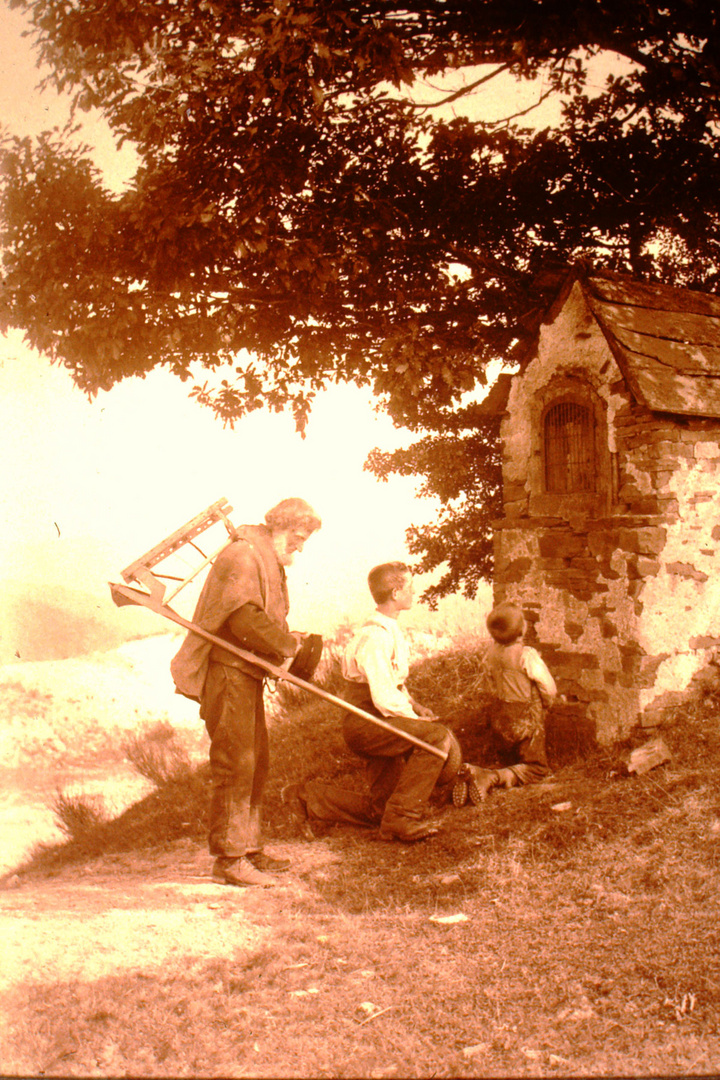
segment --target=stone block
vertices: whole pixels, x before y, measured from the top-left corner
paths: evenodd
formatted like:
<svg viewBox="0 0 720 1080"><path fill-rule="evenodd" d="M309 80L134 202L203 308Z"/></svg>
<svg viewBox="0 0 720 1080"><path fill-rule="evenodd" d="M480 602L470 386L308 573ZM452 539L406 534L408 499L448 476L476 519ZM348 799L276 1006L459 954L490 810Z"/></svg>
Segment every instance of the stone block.
<svg viewBox="0 0 720 1080"><path fill-rule="evenodd" d="M569 558L586 553L586 542L584 537L559 529L550 531L546 534L539 537L539 552L542 558Z"/></svg>
<svg viewBox="0 0 720 1080"><path fill-rule="evenodd" d="M565 679L580 676L586 671L599 669L599 660L596 654L585 651L575 651L564 650L554 646L543 646L543 655L548 665L552 671L556 671Z"/></svg>
<svg viewBox="0 0 720 1080"><path fill-rule="evenodd" d="M665 470L658 470L653 473L654 486L659 490L666 488L673 480L675 476L675 471Z"/></svg>
<svg viewBox="0 0 720 1080"><path fill-rule="evenodd" d="M660 471L667 470L674 473L678 472L681 466L683 455L674 454L676 455L658 457L655 459L650 459L648 465L648 470L652 475Z"/></svg>
<svg viewBox="0 0 720 1080"><path fill-rule="evenodd" d="M571 570L586 575L591 580L598 576L599 566L596 559L583 556L573 557L569 560L569 566Z"/></svg>
<svg viewBox="0 0 720 1080"><path fill-rule="evenodd" d="M504 583L517 583L525 579L533 565L533 560L528 557L521 557L509 561L497 575L502 578Z"/></svg>
<svg viewBox="0 0 720 1080"><path fill-rule="evenodd" d="M644 516L656 516L661 510L661 505L656 495L652 494L648 494L626 502L629 510L633 513Z"/></svg>
<svg viewBox="0 0 720 1080"><path fill-rule="evenodd" d="M650 740L642 746L635 749L630 754L627 766L627 772L641 775L660 765L665 763L671 759L671 754L667 745L660 735Z"/></svg>
<svg viewBox="0 0 720 1080"><path fill-rule="evenodd" d="M708 580L708 575L703 572L698 570L690 564L680 562L666 563L666 569L668 573L676 575L683 578L695 580L702 583Z"/></svg>
<svg viewBox="0 0 720 1080"><path fill-rule="evenodd" d="M709 635L699 635L690 639L689 644L690 648L694 650L705 649L711 649L720 647L720 637Z"/></svg>
<svg viewBox="0 0 720 1080"><path fill-rule="evenodd" d="M564 559L545 558L537 559L537 567L540 572L544 574L553 574L562 573L566 568L567 565Z"/></svg>
<svg viewBox="0 0 720 1080"><path fill-rule="evenodd" d="M627 552L650 555L657 555L661 553L665 545L667 537L666 529L659 527L640 527L636 528L620 528L618 539L618 547Z"/></svg>
<svg viewBox="0 0 720 1080"><path fill-rule="evenodd" d="M597 557L608 558L619 548L619 530L615 529L594 529L587 534L587 546L590 554Z"/></svg>
<svg viewBox="0 0 720 1080"><path fill-rule="evenodd" d="M680 432L675 428L664 425L653 430L648 431L646 437L646 441L648 445L652 446L661 452L669 452L673 444L680 441Z"/></svg>
<svg viewBox="0 0 720 1080"><path fill-rule="evenodd" d="M643 660L646 655L638 645L633 644L627 645L620 645L619 648L622 672L627 675L635 676L639 672Z"/></svg>
<svg viewBox="0 0 720 1080"><path fill-rule="evenodd" d="M654 685L659 667L668 659L669 653L664 653L654 656L642 656L639 663L637 680L637 685L642 688L648 688Z"/></svg>
<svg viewBox="0 0 720 1080"><path fill-rule="evenodd" d="M720 446L717 442L711 441L703 441L696 443L694 450L694 455L696 459L716 459L720 458Z"/></svg>
<svg viewBox="0 0 720 1080"><path fill-rule="evenodd" d="M503 497L506 502L520 501L526 498L528 493L524 484L510 482L506 482L503 487Z"/></svg>

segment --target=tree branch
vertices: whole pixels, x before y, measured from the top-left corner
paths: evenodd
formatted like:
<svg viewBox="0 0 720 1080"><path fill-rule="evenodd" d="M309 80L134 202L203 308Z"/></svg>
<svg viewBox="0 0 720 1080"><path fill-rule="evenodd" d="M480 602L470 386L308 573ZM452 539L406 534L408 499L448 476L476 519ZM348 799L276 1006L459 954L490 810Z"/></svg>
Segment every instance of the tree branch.
<svg viewBox="0 0 720 1080"><path fill-rule="evenodd" d="M498 67L490 73L477 79L468 85L435 102L423 103L417 103L407 102L413 108L419 110L425 110L438 107L452 102L468 94L474 90L479 86L489 82L503 72L510 69L511 63L508 62Z"/></svg>

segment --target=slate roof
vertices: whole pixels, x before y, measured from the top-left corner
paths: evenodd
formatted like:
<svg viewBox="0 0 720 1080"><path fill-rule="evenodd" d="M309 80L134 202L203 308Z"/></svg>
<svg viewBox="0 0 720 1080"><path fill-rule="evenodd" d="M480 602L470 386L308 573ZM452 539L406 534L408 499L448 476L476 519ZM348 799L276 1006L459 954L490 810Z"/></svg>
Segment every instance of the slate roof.
<svg viewBox="0 0 720 1080"><path fill-rule="evenodd" d="M590 275L580 279L586 299L635 398L652 410L685 415L720 417L720 297L687 289L638 282L619 276Z"/></svg>
<svg viewBox="0 0 720 1080"><path fill-rule="evenodd" d="M573 267L564 274L553 304L545 312L536 314L534 331L523 334L526 343L518 356L521 372L533 355L537 345L537 333L542 322L552 322L564 304L574 282L579 280L587 302L634 397L653 411L720 418L720 296L687 289L639 282L622 275L584 271L584 267ZM481 406L483 414L497 415L506 409L512 375L501 375Z"/></svg>

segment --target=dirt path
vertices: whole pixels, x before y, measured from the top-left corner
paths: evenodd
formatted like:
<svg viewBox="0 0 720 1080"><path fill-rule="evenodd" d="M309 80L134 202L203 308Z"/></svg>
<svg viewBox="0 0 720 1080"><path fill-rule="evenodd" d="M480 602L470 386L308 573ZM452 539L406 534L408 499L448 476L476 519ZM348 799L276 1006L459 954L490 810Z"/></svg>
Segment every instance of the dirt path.
<svg viewBox="0 0 720 1080"><path fill-rule="evenodd" d="M274 889L238 889L214 884L208 875L212 864L206 852L186 843L152 861L133 858L103 859L86 869L46 880L14 881L0 892L0 940L4 941L0 970L0 993L12 996L30 983L50 983L76 979L89 982L104 976L135 971L150 974L255 950L272 931L270 915L303 896L306 888L300 874L336 858L324 844L297 844L274 845L273 852L293 859L292 872L277 876Z"/></svg>

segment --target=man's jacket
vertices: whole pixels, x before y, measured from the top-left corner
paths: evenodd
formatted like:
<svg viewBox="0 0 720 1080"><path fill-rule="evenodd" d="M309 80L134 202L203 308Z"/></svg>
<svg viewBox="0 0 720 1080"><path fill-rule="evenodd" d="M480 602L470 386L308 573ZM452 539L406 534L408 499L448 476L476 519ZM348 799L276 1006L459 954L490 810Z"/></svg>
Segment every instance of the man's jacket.
<svg viewBox="0 0 720 1080"><path fill-rule="evenodd" d="M201 628L273 662L294 654L298 642L288 633L287 620L289 606L285 572L277 559L269 530L264 526L242 526L237 531L237 537L215 560L201 592L192 621ZM210 660L241 668L258 679L263 677L264 671L190 631L171 663L171 672L178 693L200 700Z"/></svg>

